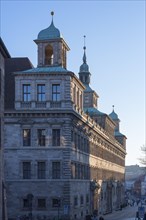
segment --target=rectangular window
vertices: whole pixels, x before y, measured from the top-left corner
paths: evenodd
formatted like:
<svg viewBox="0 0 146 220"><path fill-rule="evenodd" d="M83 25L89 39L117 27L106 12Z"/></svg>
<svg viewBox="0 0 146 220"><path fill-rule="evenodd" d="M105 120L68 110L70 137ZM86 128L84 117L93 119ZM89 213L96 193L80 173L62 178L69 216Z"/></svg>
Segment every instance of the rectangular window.
<svg viewBox="0 0 146 220"><path fill-rule="evenodd" d="M76 105L76 87L74 87L73 90L73 100Z"/></svg>
<svg viewBox="0 0 146 220"><path fill-rule="evenodd" d="M89 201L89 195L87 193L86 198L86 202L88 205Z"/></svg>
<svg viewBox="0 0 146 220"><path fill-rule="evenodd" d="M52 100L55 101L60 101L60 84L53 84L52 87Z"/></svg>
<svg viewBox="0 0 146 220"><path fill-rule="evenodd" d="M23 208L28 209L29 207L29 200L27 199L23 199Z"/></svg>
<svg viewBox="0 0 146 220"><path fill-rule="evenodd" d="M38 175L38 179L45 179L46 177L46 163L44 162L38 162L38 171L37 169L38 174L37 177Z"/></svg>
<svg viewBox="0 0 146 220"><path fill-rule="evenodd" d="M82 165L80 165L80 178L83 179L84 175L84 166Z"/></svg>
<svg viewBox="0 0 146 220"><path fill-rule="evenodd" d="M37 87L37 101L41 101L39 102L45 101L45 85L43 84L38 84Z"/></svg>
<svg viewBox="0 0 146 220"><path fill-rule="evenodd" d="M81 166L82 165L78 164L78 179L80 179L81 175Z"/></svg>
<svg viewBox="0 0 146 220"><path fill-rule="evenodd" d="M78 167L76 163L75 164L75 177L77 180L78 176Z"/></svg>
<svg viewBox="0 0 146 220"><path fill-rule="evenodd" d="M79 106L79 89L77 92L77 106Z"/></svg>
<svg viewBox="0 0 146 220"><path fill-rule="evenodd" d="M80 94L80 108L82 108L82 94Z"/></svg>
<svg viewBox="0 0 146 220"><path fill-rule="evenodd" d="M41 209L45 209L46 207L46 199L42 198L39 198L37 201L37 208Z"/></svg>
<svg viewBox="0 0 146 220"><path fill-rule="evenodd" d="M75 141L74 140L74 133L71 129L71 142Z"/></svg>
<svg viewBox="0 0 146 220"><path fill-rule="evenodd" d="M80 197L80 203L82 206L84 202L84 198L82 194Z"/></svg>
<svg viewBox="0 0 146 220"><path fill-rule="evenodd" d="M82 151L84 148L84 139L85 138L81 137L81 145Z"/></svg>
<svg viewBox="0 0 146 220"><path fill-rule="evenodd" d="M52 145L55 146L60 146L60 129L53 129L52 132Z"/></svg>
<svg viewBox="0 0 146 220"><path fill-rule="evenodd" d="M74 133L74 145L76 149L77 147L77 135L78 134Z"/></svg>
<svg viewBox="0 0 146 220"><path fill-rule="evenodd" d="M31 88L30 84L23 84L23 100L24 102L28 102L31 101Z"/></svg>
<svg viewBox="0 0 146 220"><path fill-rule="evenodd" d="M23 179L31 179L31 163L29 162L23 162Z"/></svg>
<svg viewBox="0 0 146 220"><path fill-rule="evenodd" d="M44 129L38 129L38 145L41 146L45 146L45 141L46 137L45 136L46 130Z"/></svg>
<svg viewBox="0 0 146 220"><path fill-rule="evenodd" d="M23 129L23 146L31 146L31 130L29 129Z"/></svg>
<svg viewBox="0 0 146 220"><path fill-rule="evenodd" d="M74 206L77 206L78 204L78 197L76 195L74 198Z"/></svg>
<svg viewBox="0 0 146 220"><path fill-rule="evenodd" d="M56 208L54 207L60 207L61 206L61 202L60 198L53 198L52 201L52 207Z"/></svg>
<svg viewBox="0 0 146 220"><path fill-rule="evenodd" d="M89 103L89 97L87 96L84 97L84 102L87 103Z"/></svg>
<svg viewBox="0 0 146 220"><path fill-rule="evenodd" d="M60 162L52 162L52 178L55 179L60 179L61 175L61 167Z"/></svg>
<svg viewBox="0 0 146 220"><path fill-rule="evenodd" d="M78 136L78 149L82 148L81 147L80 142L81 144L80 135L78 135Z"/></svg>
<svg viewBox="0 0 146 220"><path fill-rule="evenodd" d="M74 179L75 177L75 163L73 161L71 164L71 178Z"/></svg>
<svg viewBox="0 0 146 220"><path fill-rule="evenodd" d="M84 140L84 151L87 152L87 142L85 137Z"/></svg>

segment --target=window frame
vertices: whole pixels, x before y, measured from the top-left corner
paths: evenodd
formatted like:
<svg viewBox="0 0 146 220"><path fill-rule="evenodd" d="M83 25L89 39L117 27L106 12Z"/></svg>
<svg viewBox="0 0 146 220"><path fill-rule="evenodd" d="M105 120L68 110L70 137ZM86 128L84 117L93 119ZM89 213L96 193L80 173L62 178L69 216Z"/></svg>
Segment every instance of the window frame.
<svg viewBox="0 0 146 220"><path fill-rule="evenodd" d="M22 89L23 97L23 102L30 102L31 100L31 84L30 83L26 84L28 83L24 84L22 84L23 90Z"/></svg>
<svg viewBox="0 0 146 220"><path fill-rule="evenodd" d="M37 101L40 102L45 102L46 100L46 96L45 98L46 93L46 91L45 93L46 88L45 84L37 84Z"/></svg>
<svg viewBox="0 0 146 220"><path fill-rule="evenodd" d="M89 194L86 194L86 204L89 204Z"/></svg>
<svg viewBox="0 0 146 220"><path fill-rule="evenodd" d="M52 84L52 101L53 101L57 102L61 100L61 90L60 92L61 87L60 84L55 83L57 84Z"/></svg>
<svg viewBox="0 0 146 220"><path fill-rule="evenodd" d="M52 161L52 179L61 179L61 162L59 161Z"/></svg>
<svg viewBox="0 0 146 220"><path fill-rule="evenodd" d="M74 196L74 207L77 207L78 205L78 196Z"/></svg>
<svg viewBox="0 0 146 220"><path fill-rule="evenodd" d="M40 147L45 146L46 146L46 129L44 128L38 128L37 131L37 136L38 146L42 146ZM44 131L45 134L43 134Z"/></svg>
<svg viewBox="0 0 146 220"><path fill-rule="evenodd" d="M22 140L23 138L22 142L24 143L22 143L24 147L28 147L31 146L31 129L29 128L23 128L22 131ZM29 133L28 137L25 137L24 131L25 132L26 132L29 131ZM27 134L26 133L26 135L27 135Z"/></svg>
<svg viewBox="0 0 146 220"><path fill-rule="evenodd" d="M22 164L22 178L25 179L31 179L31 162L29 161L23 161ZM27 164L28 165L29 163L29 170L27 166L25 168L24 163L26 165Z"/></svg>
<svg viewBox="0 0 146 220"><path fill-rule="evenodd" d="M61 144L61 129L59 128L53 128L52 131L52 146L60 146Z"/></svg>
<svg viewBox="0 0 146 220"><path fill-rule="evenodd" d="M40 198L37 198L37 209L39 210L43 210L47 209L47 202L46 198L42 197L38 197ZM44 204L46 205L41 207L40 205L39 207L39 200L44 200L46 202Z"/></svg>
<svg viewBox="0 0 146 220"><path fill-rule="evenodd" d="M60 197L54 197L54 198L53 197L51 203L52 203L52 208L60 208L61 207L61 198ZM56 200L56 203L55 204L53 203L53 199L54 201ZM55 205L55 204L57 204ZM54 204L54 205L53 205Z"/></svg>
<svg viewBox="0 0 146 220"><path fill-rule="evenodd" d="M30 206L28 198L22 198L22 206L23 210L29 210ZM28 206L25 206L25 202L27 205Z"/></svg>
<svg viewBox="0 0 146 220"><path fill-rule="evenodd" d="M46 179L46 161L37 161L37 179ZM44 167L39 166L39 164L44 164Z"/></svg>
<svg viewBox="0 0 146 220"><path fill-rule="evenodd" d="M84 196L82 195L80 195L80 205L83 206L84 204Z"/></svg>

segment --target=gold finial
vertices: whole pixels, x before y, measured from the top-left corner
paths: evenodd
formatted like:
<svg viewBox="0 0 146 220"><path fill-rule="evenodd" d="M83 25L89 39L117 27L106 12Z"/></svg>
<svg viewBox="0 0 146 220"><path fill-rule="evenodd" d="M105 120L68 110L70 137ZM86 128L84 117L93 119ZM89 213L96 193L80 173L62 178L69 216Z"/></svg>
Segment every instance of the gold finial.
<svg viewBox="0 0 146 220"><path fill-rule="evenodd" d="M52 19L52 25L53 23L53 17L54 13L55 12L51 11Z"/></svg>
<svg viewBox="0 0 146 220"><path fill-rule="evenodd" d="M52 17L54 14L54 12L52 10L51 13Z"/></svg>

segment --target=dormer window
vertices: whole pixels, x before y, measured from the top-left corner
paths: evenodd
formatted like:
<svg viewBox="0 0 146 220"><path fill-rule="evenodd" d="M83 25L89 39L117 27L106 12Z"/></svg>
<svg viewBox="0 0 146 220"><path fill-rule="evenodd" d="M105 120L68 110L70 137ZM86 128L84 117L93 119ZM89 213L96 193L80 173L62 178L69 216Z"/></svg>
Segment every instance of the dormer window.
<svg viewBox="0 0 146 220"><path fill-rule="evenodd" d="M49 46L46 46L45 51L45 65L52 65L53 63L53 49L51 45L47 45Z"/></svg>

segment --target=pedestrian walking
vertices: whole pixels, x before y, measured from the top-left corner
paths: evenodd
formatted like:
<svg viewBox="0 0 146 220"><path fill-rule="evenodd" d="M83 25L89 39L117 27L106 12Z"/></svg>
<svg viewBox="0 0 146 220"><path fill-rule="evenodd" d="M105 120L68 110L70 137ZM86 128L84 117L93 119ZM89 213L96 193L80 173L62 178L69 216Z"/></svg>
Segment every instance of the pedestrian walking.
<svg viewBox="0 0 146 220"><path fill-rule="evenodd" d="M97 215L93 215L91 219L94 220L98 220L98 219Z"/></svg>
<svg viewBox="0 0 146 220"><path fill-rule="evenodd" d="M145 211L143 220L146 220L146 213Z"/></svg>
<svg viewBox="0 0 146 220"><path fill-rule="evenodd" d="M137 210L136 215L136 216L135 220L141 220L141 218L139 216L139 212Z"/></svg>

